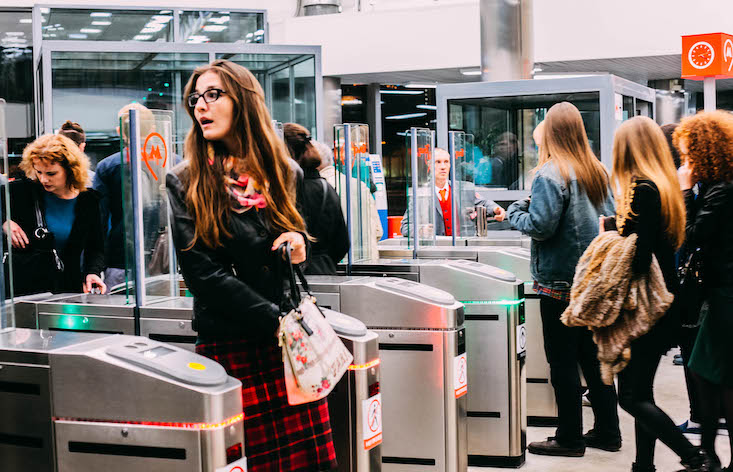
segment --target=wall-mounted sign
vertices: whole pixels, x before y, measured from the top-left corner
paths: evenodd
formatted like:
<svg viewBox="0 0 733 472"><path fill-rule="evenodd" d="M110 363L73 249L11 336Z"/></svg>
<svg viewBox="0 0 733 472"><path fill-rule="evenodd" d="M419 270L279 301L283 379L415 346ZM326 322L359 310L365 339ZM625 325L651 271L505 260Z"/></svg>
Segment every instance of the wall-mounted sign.
<svg viewBox="0 0 733 472"><path fill-rule="evenodd" d="M722 33L705 34L682 36L682 78L700 80L706 77L724 78L733 76L733 35Z"/></svg>

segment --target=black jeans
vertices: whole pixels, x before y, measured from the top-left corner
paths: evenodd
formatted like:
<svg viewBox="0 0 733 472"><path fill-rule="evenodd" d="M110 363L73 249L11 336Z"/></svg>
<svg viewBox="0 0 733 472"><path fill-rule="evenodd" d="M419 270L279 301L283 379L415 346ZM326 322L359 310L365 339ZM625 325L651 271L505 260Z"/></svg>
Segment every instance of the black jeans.
<svg viewBox="0 0 733 472"><path fill-rule="evenodd" d="M688 367L688 363L699 331L699 327L693 328L681 328L679 344L684 367L684 372L690 407L690 415L689 419L697 423L701 423L702 419L701 410L698 398L698 393L693 380L692 375Z"/></svg>
<svg viewBox="0 0 733 472"><path fill-rule="evenodd" d="M592 333L584 327L567 327L560 320L560 316L567 307L569 303L545 296L540 296L540 305L543 327L545 353L550 367L551 380L558 407L558 426L555 437L558 442L570 447L583 445L582 403L582 395L578 365L580 365L588 387L595 419L594 428L599 435L608 439L620 439L619 422L615 387L603 384L600 374L600 366L597 356L597 348L592 338Z"/></svg>
<svg viewBox="0 0 733 472"><path fill-rule="evenodd" d="M641 467L654 466L654 452L657 438L684 460L693 456L696 450L666 413L655 404L653 392L654 379L662 354L659 349L649 345L643 336L631 344L631 359L626 368L619 373L619 401L622 408L635 418L636 464Z"/></svg>

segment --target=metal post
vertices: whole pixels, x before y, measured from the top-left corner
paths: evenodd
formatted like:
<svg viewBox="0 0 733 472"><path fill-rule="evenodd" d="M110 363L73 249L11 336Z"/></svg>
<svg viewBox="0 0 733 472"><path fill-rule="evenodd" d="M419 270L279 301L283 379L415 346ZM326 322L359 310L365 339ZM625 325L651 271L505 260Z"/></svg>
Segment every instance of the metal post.
<svg viewBox="0 0 733 472"><path fill-rule="evenodd" d="M715 111L716 107L716 77L704 77L704 111L708 112Z"/></svg>
<svg viewBox="0 0 733 472"><path fill-rule="evenodd" d="M131 190L134 251L135 275L135 298L136 302L135 311L135 335L140 335L140 331L139 308L145 305L145 292L144 253L143 240L141 236L143 228L142 213L142 205L140 185L140 160L139 162L140 150L139 121L138 111L133 108L129 112L130 151L131 179Z"/></svg>
<svg viewBox="0 0 733 472"><path fill-rule="evenodd" d="M450 189L451 211L452 244L454 247L456 244L456 222L457 200L454 196L455 196L456 183L455 178L455 132L449 132L449 141L448 145L450 157Z"/></svg>
<svg viewBox="0 0 733 472"><path fill-rule="evenodd" d="M344 170L346 193L346 215L347 231L351 240L352 240L348 250L347 267L347 274L351 276L351 272L353 263L353 248L354 240L352 232L352 226L351 197L351 144L350 127L347 123L343 125L344 141L344 150L343 154L344 160Z"/></svg>
<svg viewBox="0 0 733 472"><path fill-rule="evenodd" d="M412 237L413 239L413 258L417 259L418 240L417 213L418 161L417 132L417 128L414 127L410 129L410 142L411 154L410 158L412 191L412 202L410 220L413 227Z"/></svg>

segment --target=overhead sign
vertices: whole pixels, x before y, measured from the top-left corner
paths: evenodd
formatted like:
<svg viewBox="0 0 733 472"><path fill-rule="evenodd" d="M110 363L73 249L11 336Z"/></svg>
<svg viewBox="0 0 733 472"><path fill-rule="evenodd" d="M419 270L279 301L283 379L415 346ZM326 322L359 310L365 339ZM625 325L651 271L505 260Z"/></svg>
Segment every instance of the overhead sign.
<svg viewBox="0 0 733 472"><path fill-rule="evenodd" d="M699 80L709 77L722 78L733 77L733 35L722 33L705 34L682 36L682 69L681 78Z"/></svg>

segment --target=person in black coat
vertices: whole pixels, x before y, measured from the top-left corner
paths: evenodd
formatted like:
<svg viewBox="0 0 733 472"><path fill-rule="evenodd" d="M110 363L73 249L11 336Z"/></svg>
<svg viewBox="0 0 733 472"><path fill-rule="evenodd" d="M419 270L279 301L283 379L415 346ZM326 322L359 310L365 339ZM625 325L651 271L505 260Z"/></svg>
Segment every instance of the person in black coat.
<svg viewBox="0 0 733 472"><path fill-rule="evenodd" d="M28 178L13 181L9 183L11 220L4 216L3 230L10 238L13 248L14 296L50 291L56 293L68 292L73 293L90 292L96 288L103 294L107 289L99 276L104 267L103 239L98 194L86 188L89 165L88 159L72 140L60 135L43 135L25 148L20 166ZM39 231L36 202L42 216L42 222L49 234L44 237L44 231Z"/></svg>
<svg viewBox="0 0 733 472"><path fill-rule="evenodd" d="M305 273L311 274L336 275L336 265L347 253L350 245L349 236L341 208L339 195L320 175L317 169L322 161L316 148L311 143L311 137L306 127L293 123L286 123L284 127L284 138L291 156L303 170L304 178L299 197L300 211L305 221L309 233L315 240L312 246L311 253Z"/></svg>

